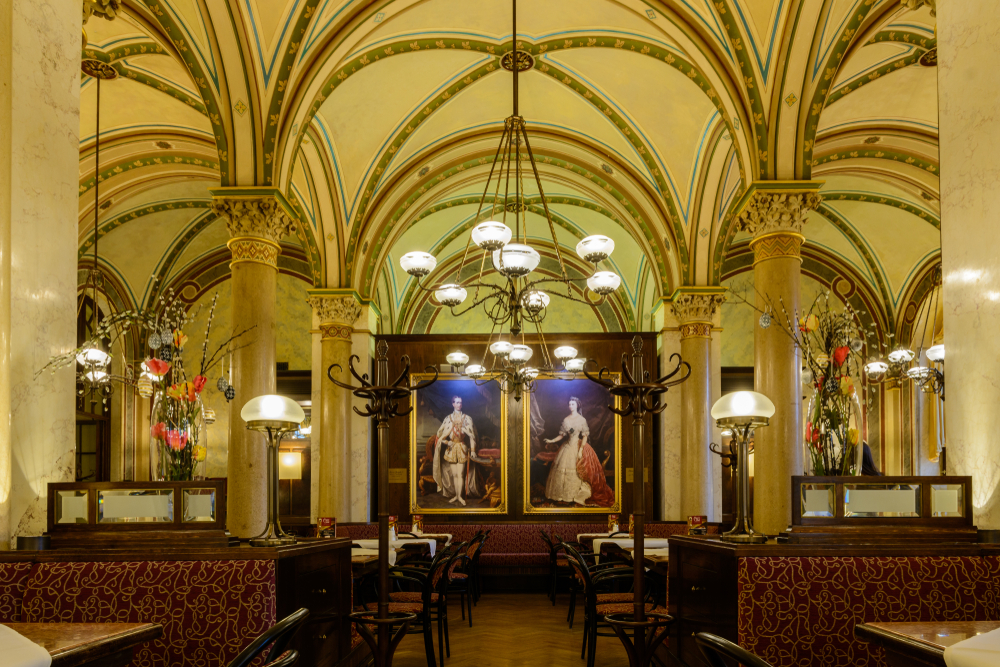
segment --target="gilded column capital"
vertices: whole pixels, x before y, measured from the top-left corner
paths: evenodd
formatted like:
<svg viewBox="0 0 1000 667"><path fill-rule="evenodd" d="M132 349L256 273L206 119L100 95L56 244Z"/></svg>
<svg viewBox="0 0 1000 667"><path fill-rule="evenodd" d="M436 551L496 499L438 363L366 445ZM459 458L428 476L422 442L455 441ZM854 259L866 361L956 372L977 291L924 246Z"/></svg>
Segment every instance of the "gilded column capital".
<svg viewBox="0 0 1000 667"><path fill-rule="evenodd" d="M361 316L363 311L362 306L351 296L321 296L315 295L309 297L307 301L316 313L320 321L320 330L322 339L337 338L350 340L353 329L353 325Z"/></svg>
<svg viewBox="0 0 1000 667"><path fill-rule="evenodd" d="M227 245L232 253L232 264L245 261L265 264L277 268L277 258L280 251L280 238L295 231L293 221L286 208L278 198L273 196L228 196L223 194L215 196L211 207L215 214L226 219L231 238Z"/></svg>
<svg viewBox="0 0 1000 667"><path fill-rule="evenodd" d="M801 258L800 248L804 240L803 229L809 211L817 209L823 199L817 191L808 187L800 189L769 189L753 186L737 218L737 229L750 233L754 237L750 244L754 252L754 263L779 257ZM808 186L813 187L815 182L807 182Z"/></svg>
<svg viewBox="0 0 1000 667"><path fill-rule="evenodd" d="M674 296L671 305L680 325L681 339L695 337L710 338L713 325L713 317L725 299L722 293L680 293Z"/></svg>

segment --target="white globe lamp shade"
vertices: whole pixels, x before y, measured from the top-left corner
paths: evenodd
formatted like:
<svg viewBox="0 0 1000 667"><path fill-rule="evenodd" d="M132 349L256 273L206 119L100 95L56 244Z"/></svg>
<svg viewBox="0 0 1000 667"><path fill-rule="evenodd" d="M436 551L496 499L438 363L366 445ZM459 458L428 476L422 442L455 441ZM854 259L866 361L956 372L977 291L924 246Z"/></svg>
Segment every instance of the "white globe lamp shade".
<svg viewBox="0 0 1000 667"><path fill-rule="evenodd" d="M99 347L91 343L86 344L76 356L76 360L83 366L106 366L111 357Z"/></svg>
<svg viewBox="0 0 1000 667"><path fill-rule="evenodd" d="M922 366L914 366L916 367L909 368L906 373L909 378L915 380L922 380L929 377L932 373L930 368Z"/></svg>
<svg viewBox="0 0 1000 667"><path fill-rule="evenodd" d="M532 380L536 379L539 373L538 369L527 367L521 370L521 375L528 380Z"/></svg>
<svg viewBox="0 0 1000 667"><path fill-rule="evenodd" d="M926 355L929 360L933 362L943 362L945 358L945 349L944 344L938 344L930 347L926 350Z"/></svg>
<svg viewBox="0 0 1000 667"><path fill-rule="evenodd" d="M257 424L264 422L300 425L305 419L304 411L298 403L288 397L271 394L256 397L248 401L243 407L240 414L242 419L251 429Z"/></svg>
<svg viewBox="0 0 1000 667"><path fill-rule="evenodd" d="M888 354L889 361L896 363L903 363L911 361L915 357L915 353L911 350L903 346L898 346Z"/></svg>
<svg viewBox="0 0 1000 667"><path fill-rule="evenodd" d="M723 396L712 406L711 415L719 426L734 424L742 426L751 425L765 425L775 412L774 404L765 395L752 391L736 391Z"/></svg>
<svg viewBox="0 0 1000 667"><path fill-rule="evenodd" d="M500 221L491 221L483 222L473 228L471 235L474 243L484 250L491 252L498 250L508 244L512 237L512 232L510 228Z"/></svg>
<svg viewBox="0 0 1000 667"><path fill-rule="evenodd" d="M536 314L540 312L548 306L550 302L550 298L545 292L538 290L531 290L523 295L522 300L522 305L530 314Z"/></svg>
<svg viewBox="0 0 1000 667"><path fill-rule="evenodd" d="M579 372L583 371L586 361L585 359L573 358L575 359L570 359L564 362L564 366L567 371L574 372Z"/></svg>
<svg viewBox="0 0 1000 667"><path fill-rule="evenodd" d="M463 366L467 364L469 360L469 356L467 354L460 352L454 352L446 355L446 361L453 366Z"/></svg>
<svg viewBox="0 0 1000 667"><path fill-rule="evenodd" d="M463 303L467 296L467 290L456 284L447 284L435 291L435 298L443 305L449 307L454 307Z"/></svg>
<svg viewBox="0 0 1000 667"><path fill-rule="evenodd" d="M533 349L526 345L518 344L519 345L514 345L509 355L511 362L518 364L523 364L530 360L533 354Z"/></svg>
<svg viewBox="0 0 1000 667"><path fill-rule="evenodd" d="M606 295L615 291L620 285L621 279L616 273L609 271L598 271L587 280L587 285L590 290L600 295Z"/></svg>
<svg viewBox="0 0 1000 667"><path fill-rule="evenodd" d="M410 275L417 277L422 277L431 273L436 266L437 262L435 257L427 252L416 251L404 254L400 259L401 268Z"/></svg>
<svg viewBox="0 0 1000 667"><path fill-rule="evenodd" d="M93 384L100 383L106 379L108 375L105 371L98 369L86 372L84 376L86 380Z"/></svg>
<svg viewBox="0 0 1000 667"><path fill-rule="evenodd" d="M495 268L504 275L512 278L525 276L536 268L540 261L540 256L537 251L526 245L522 244L511 243L493 252L493 263Z"/></svg>
<svg viewBox="0 0 1000 667"><path fill-rule="evenodd" d="M865 373L870 376L875 375L880 375L887 372L889 368L888 364L883 360L876 358L872 358L864 367Z"/></svg>
<svg viewBox="0 0 1000 667"><path fill-rule="evenodd" d="M559 346L554 351L554 355L558 360L563 361L573 359L577 354L577 349L570 346Z"/></svg>
<svg viewBox="0 0 1000 667"><path fill-rule="evenodd" d="M485 374L486 370L482 365L477 364L473 364L466 367L466 374L471 377L476 378L482 377Z"/></svg>
<svg viewBox="0 0 1000 667"><path fill-rule="evenodd" d="M491 353L499 357L505 357L510 354L514 345L507 341L498 341L491 344L489 348Z"/></svg>
<svg viewBox="0 0 1000 667"><path fill-rule="evenodd" d="M583 239L577 244L576 249L578 256L587 261L595 264L608 258L613 252L615 245L613 240L609 237L602 235L592 235Z"/></svg>

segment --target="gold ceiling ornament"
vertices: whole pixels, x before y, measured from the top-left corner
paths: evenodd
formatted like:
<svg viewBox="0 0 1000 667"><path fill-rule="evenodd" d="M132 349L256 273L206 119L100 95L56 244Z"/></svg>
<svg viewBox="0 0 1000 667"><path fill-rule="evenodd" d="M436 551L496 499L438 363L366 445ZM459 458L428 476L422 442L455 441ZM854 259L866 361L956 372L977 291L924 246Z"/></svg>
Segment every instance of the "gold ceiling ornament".
<svg viewBox="0 0 1000 667"><path fill-rule="evenodd" d="M599 264L610 256L615 246L613 239L603 235L589 235L577 244L576 251L582 260L594 265L594 273L586 279L570 279L531 147L525 121L519 113L518 74L534 65L531 55L517 49L516 0L512 0L512 48L500 60L507 59L506 69L513 73L513 113L504 120L504 127L475 218L477 224L472 230L456 274L451 282L428 287L420 282L434 271L438 261L430 253L418 251L404 254L400 260L401 268L417 280L417 287L457 316L481 306L493 325L480 361L470 364L468 355L459 351L449 354L447 360L456 371L482 382L496 381L504 393L512 394L517 399L533 390L535 377L564 370L572 374L582 371L585 360L576 358L577 349L567 346L558 347L553 354L564 368L558 370L549 353L542 327L552 295L590 307L600 306L620 286L621 278L613 271L599 270ZM524 181L529 167L547 224L558 269L556 278L531 277L543 258L528 242ZM539 337L541 356L535 367L528 364L534 352L524 341L524 327L533 325ZM473 243L481 250L478 275L462 278ZM484 281L484 274L491 267L500 277L499 283ZM475 290L471 305L456 312L470 294L466 288ZM483 216L487 198L492 193L489 216ZM508 213L514 228L507 226Z"/></svg>
<svg viewBox="0 0 1000 667"><path fill-rule="evenodd" d="M81 69L84 74L93 78L103 80L111 80L118 77L118 72L109 64L99 60L93 59L84 59L81 63Z"/></svg>
<svg viewBox="0 0 1000 667"><path fill-rule="evenodd" d="M901 5L911 10L916 10L926 5L930 8L930 14L932 17L936 16L936 8L937 0L901 0Z"/></svg>
<svg viewBox="0 0 1000 667"><path fill-rule="evenodd" d="M114 20L121 10L122 0L83 0L82 6L83 18L83 23L86 24L92 15L96 15L107 20Z"/></svg>

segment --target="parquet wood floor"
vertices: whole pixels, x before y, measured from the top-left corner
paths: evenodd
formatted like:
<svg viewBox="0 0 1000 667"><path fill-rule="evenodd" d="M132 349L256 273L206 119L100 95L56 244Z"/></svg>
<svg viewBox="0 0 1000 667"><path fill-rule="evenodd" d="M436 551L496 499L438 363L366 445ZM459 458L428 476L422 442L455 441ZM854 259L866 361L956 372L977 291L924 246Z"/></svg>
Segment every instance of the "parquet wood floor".
<svg viewBox="0 0 1000 667"><path fill-rule="evenodd" d="M566 623L569 596L561 593L554 607L544 594L514 594L492 593L484 595L473 611L473 628L461 619L461 610L456 595L449 605L451 658L445 661L445 667L586 667L586 661L580 658L583 632L582 606L578 604L574 626L571 630ZM393 663L394 667L423 667L427 665L422 635L416 634L405 637L398 649ZM598 637L595 667L627 667L628 661L624 648L616 637Z"/></svg>

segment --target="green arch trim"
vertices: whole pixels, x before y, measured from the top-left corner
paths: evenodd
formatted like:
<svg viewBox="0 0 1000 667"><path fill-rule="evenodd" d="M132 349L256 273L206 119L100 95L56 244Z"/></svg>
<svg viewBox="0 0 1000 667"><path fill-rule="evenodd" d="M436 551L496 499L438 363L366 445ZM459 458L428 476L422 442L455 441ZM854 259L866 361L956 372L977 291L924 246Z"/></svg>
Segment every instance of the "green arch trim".
<svg viewBox="0 0 1000 667"><path fill-rule="evenodd" d="M939 165L925 158L915 156L902 151L874 148L861 150L840 150L825 154L813 159L811 163L813 167L834 162L839 160L869 158L889 160L913 166L924 170L936 175L939 173Z"/></svg>
<svg viewBox="0 0 1000 667"><path fill-rule="evenodd" d="M669 293L670 280L666 264L648 225L644 224L639 212L623 193L595 173L564 160L541 155L541 162L566 169L591 181L609 193L629 212L642 232L654 255L661 281L661 292ZM493 161L493 157L483 157L470 160L442 171L436 177L426 176L427 182L412 193L390 217L384 220L377 236L368 251L367 256L378 256L392 229L406 211L411 206L431 188L462 172L467 168L489 164ZM375 266L375 262L367 262L361 293L366 299L370 292ZM353 276L351 264L357 244L357 238L352 234L348 264L348 274Z"/></svg>
<svg viewBox="0 0 1000 667"><path fill-rule="evenodd" d="M219 218L211 210L207 210L202 215L194 219L183 232L180 237L176 239L162 259L153 275L153 280L146 287L146 292L143 298L144 302L144 308L151 308L155 305L151 302L160 292L154 289L154 285L164 285L166 278L174 264L194 238Z"/></svg>
<svg viewBox="0 0 1000 667"><path fill-rule="evenodd" d="M233 178L228 152L229 139L222 121L221 110L218 98L209 83L209 79L192 51L181 37L184 33L168 13L163 11L159 5L160 0L142 0L158 21L173 44L199 90L215 135L219 166L215 167L221 171L221 183L228 184Z"/></svg>
<svg viewBox="0 0 1000 667"><path fill-rule="evenodd" d="M306 216L302 205L294 194L290 194L287 198L297 216L296 235L303 244L307 254L310 268L311 280L314 287L324 287L324 281L323 262L313 229Z"/></svg>
<svg viewBox="0 0 1000 667"><path fill-rule="evenodd" d="M820 115L826 104L830 90L849 47L859 28L876 3L870 1L863 4L852 13L843 30L837 37L833 51L827 59L821 78L813 95L805 123L802 147L801 179L806 180L811 179L811 167L816 165L813 161L813 151Z"/></svg>
<svg viewBox="0 0 1000 667"><path fill-rule="evenodd" d="M160 45L150 41L142 41L120 46L107 52L92 48L82 50L83 57L103 62L110 65L118 72L119 76L144 84L188 105L206 117L208 113L202 100L173 85L167 80L149 75L132 68L122 61L125 58L140 55L169 55ZM91 79L84 75L83 80Z"/></svg>
<svg viewBox="0 0 1000 667"><path fill-rule="evenodd" d="M747 188L743 187L738 190L738 196L734 196L727 211L723 217L716 240L712 262L712 285L720 285L723 274L723 266L731 238L735 230L733 226L736 218L735 214L745 196Z"/></svg>
<svg viewBox="0 0 1000 667"><path fill-rule="evenodd" d="M868 45L885 42L904 44L915 46L928 50L936 47L937 41L935 37L929 37L920 33L904 30L885 30L877 33L866 43Z"/></svg>
<svg viewBox="0 0 1000 667"><path fill-rule="evenodd" d="M899 58L871 71L863 78L854 83L843 86L833 91L826 100L826 107L841 99L848 94L858 90L865 85L893 72L897 71L903 68L916 64L920 58L926 51L918 48L916 51L906 56Z"/></svg>
<svg viewBox="0 0 1000 667"><path fill-rule="evenodd" d="M206 209L210 207L210 200L175 200L146 205L127 211L104 223L99 225L97 237L102 238L111 232L129 222L151 214L172 210L193 209ZM94 234L90 232L78 249L78 260L82 259L87 253L88 249L93 246Z"/></svg>
<svg viewBox="0 0 1000 667"><path fill-rule="evenodd" d="M905 314L911 303L919 309L925 299L934 287L934 280L936 272L941 267L941 257L940 252L936 255L931 257L927 260L904 290L905 297L901 302L897 310L898 324L898 329L895 333L898 341L902 342L911 340L913 333L913 326L916 321L906 323Z"/></svg>
<svg viewBox="0 0 1000 667"><path fill-rule="evenodd" d="M892 305L894 301L891 297L880 265L867 245L853 227L845 222L839 214L822 202L816 211L825 218L847 237L863 257L874 279L885 310L888 330L894 330L895 326Z"/></svg>
<svg viewBox="0 0 1000 667"><path fill-rule="evenodd" d="M194 156L174 153L158 153L156 157L145 157L121 161L106 167L98 176L102 183L111 178L136 169L159 166L170 164L184 164L219 171L220 163ZM94 187L95 176L81 181L79 187L79 194L83 195Z"/></svg>
<svg viewBox="0 0 1000 667"><path fill-rule="evenodd" d="M940 229L940 217L934 213L918 207L909 202L898 198L887 196L875 196L862 194L854 192L826 191L822 193L824 202L831 203L838 201L850 201L871 203L890 206L907 212L926 221L936 228Z"/></svg>

